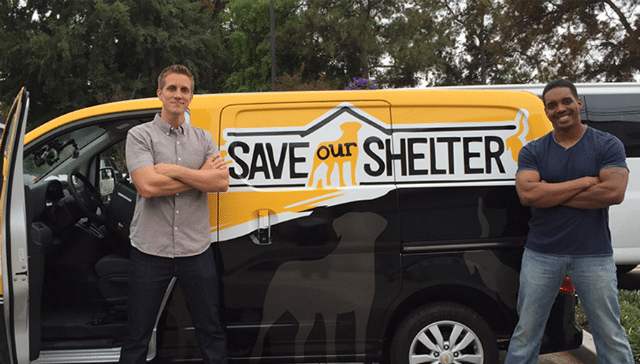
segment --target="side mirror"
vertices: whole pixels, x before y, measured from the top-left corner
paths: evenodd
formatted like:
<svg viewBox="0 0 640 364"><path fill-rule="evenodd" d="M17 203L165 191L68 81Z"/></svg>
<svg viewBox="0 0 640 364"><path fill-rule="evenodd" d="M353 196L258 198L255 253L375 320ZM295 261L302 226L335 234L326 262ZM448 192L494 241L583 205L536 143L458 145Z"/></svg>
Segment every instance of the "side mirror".
<svg viewBox="0 0 640 364"><path fill-rule="evenodd" d="M116 172L114 168L106 167L108 168L101 168L100 170L99 189L100 195L104 197L112 194L115 189L116 177Z"/></svg>

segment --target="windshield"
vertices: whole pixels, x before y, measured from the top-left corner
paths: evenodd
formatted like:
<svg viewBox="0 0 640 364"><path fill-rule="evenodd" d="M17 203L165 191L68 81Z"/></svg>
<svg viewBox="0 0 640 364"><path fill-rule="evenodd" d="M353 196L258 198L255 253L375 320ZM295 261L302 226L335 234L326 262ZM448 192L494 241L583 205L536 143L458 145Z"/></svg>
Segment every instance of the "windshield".
<svg viewBox="0 0 640 364"><path fill-rule="evenodd" d="M31 186L43 180L54 178L65 180L68 172L64 170L63 165L71 158L78 158L83 149L108 131L98 126L90 126L67 133L56 138L44 145L37 148L24 156L24 164L23 171L25 184Z"/></svg>

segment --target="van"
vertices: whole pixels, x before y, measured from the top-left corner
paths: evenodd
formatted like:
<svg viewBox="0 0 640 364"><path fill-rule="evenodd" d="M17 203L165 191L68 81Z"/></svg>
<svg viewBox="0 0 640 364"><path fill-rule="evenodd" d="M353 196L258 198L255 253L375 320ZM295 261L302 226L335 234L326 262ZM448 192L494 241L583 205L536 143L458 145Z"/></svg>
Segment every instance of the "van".
<svg viewBox="0 0 640 364"><path fill-rule="evenodd" d="M610 227L615 260L619 274L627 273L640 264L640 228L634 219L640 212L640 177L636 171L640 171L640 83L575 83L576 88L583 104L580 114L582 122L594 128L613 134L621 140L625 147L628 167L630 171L625 200L622 204L610 206ZM447 87L447 89L474 89L528 91L542 97L542 93L546 84L524 84L522 85L494 85Z"/></svg>
<svg viewBox="0 0 640 364"><path fill-rule="evenodd" d="M233 362L377 362L408 363L419 358L496 364L517 322L516 304L521 257L528 229L529 209L520 204L513 185L518 153L524 144L552 130L539 98L529 92L444 90L349 91L196 95L189 108L189 123L212 132L230 168L229 192L209 194L211 233L220 280L221 315L228 338L228 356ZM86 108L55 119L24 135L29 95L24 89L15 101L3 135L2 236L2 300L5 330L0 330L0 358L4 364L117 362L125 328L129 249L128 230L137 194L127 174L123 150L128 129L152 119L162 106L158 99L135 100ZM150 344L149 358L158 362L198 360L200 354L180 285L169 285ZM542 352L569 350L581 346L582 332L574 320L575 298L569 281L559 292L545 334Z"/></svg>

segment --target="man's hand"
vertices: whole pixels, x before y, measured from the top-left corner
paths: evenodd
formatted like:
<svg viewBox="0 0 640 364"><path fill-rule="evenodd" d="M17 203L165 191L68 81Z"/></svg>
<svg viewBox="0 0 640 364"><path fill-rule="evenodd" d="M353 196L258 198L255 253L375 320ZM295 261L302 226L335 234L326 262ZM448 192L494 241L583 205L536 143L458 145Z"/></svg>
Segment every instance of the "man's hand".
<svg viewBox="0 0 640 364"><path fill-rule="evenodd" d="M541 179L539 172L531 170L525 170L516 174L516 189L521 202L525 206L544 208L560 205L581 192L586 190L600 183L599 177L583 177L575 180L558 183L549 183Z"/></svg>
<svg viewBox="0 0 640 364"><path fill-rule="evenodd" d="M154 166L154 169L156 173L163 175L170 178L174 178L175 180L175 174L171 175L176 169L176 165L172 164L163 163L159 163Z"/></svg>
<svg viewBox="0 0 640 364"><path fill-rule="evenodd" d="M174 164L160 163L153 166L156 173L163 175L167 177L179 180L181 175L180 172L185 170L183 168ZM223 158L219 154L215 154L208 158L198 170L223 170L228 168Z"/></svg>
<svg viewBox="0 0 640 364"><path fill-rule="evenodd" d="M205 163L201 166L200 170L210 169L227 169L227 165L223 158L222 158L220 154L215 154L205 161Z"/></svg>
<svg viewBox="0 0 640 364"><path fill-rule="evenodd" d="M609 167L611 168L602 169L599 174L598 183L583 191L564 202L562 205L582 209L595 209L602 208L621 203L624 199L625 194L628 181L628 169L621 167Z"/></svg>
<svg viewBox="0 0 640 364"><path fill-rule="evenodd" d="M218 153L208 158L199 169L192 169L178 165L172 164L159 163L153 167L155 172L160 175L173 179L193 188L206 192L225 192L228 188L229 175L227 165Z"/></svg>
<svg viewBox="0 0 640 364"><path fill-rule="evenodd" d="M156 166L148 166L136 169L131 173L131 177L137 190L141 196L148 198L172 195L186 191L193 188L180 181L167 176L156 171ZM165 172L166 172L173 168L171 164L165 164L157 168Z"/></svg>

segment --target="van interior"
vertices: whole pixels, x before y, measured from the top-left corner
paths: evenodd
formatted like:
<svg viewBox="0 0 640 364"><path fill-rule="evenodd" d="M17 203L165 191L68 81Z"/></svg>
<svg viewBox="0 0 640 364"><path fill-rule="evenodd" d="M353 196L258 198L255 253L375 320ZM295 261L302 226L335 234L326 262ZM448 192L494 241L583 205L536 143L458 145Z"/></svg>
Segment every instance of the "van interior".
<svg viewBox="0 0 640 364"><path fill-rule="evenodd" d="M43 350L114 348L119 346L125 330L126 314L126 300L128 285L129 226L136 200L136 191L127 174L124 152L127 131L134 126L152 119L153 111L95 121L88 121L79 126L56 131L32 142L25 151L23 173L27 204L30 293L30 335L32 360Z"/></svg>

